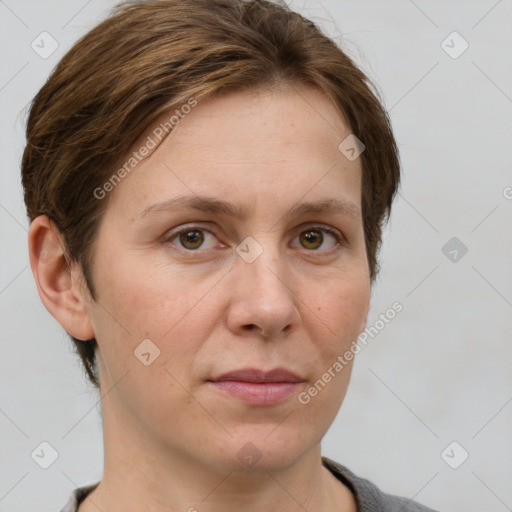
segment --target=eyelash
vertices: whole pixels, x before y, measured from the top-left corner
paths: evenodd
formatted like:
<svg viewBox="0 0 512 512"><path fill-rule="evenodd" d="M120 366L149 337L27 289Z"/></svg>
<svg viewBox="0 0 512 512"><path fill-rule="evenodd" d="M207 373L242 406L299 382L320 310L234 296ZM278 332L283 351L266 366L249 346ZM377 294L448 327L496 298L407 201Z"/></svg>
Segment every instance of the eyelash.
<svg viewBox="0 0 512 512"><path fill-rule="evenodd" d="M301 248L308 253L314 255L315 253L319 255L329 255L346 244L346 240L342 234L331 228L321 225L307 225L294 237L294 241L301 233L308 231L317 231L331 235L335 240L335 244L331 249L317 250L309 250L303 247ZM176 247L176 248L189 254L198 253L203 253L212 249L188 249L175 244L172 241L179 237L182 233L186 233L190 231L200 231L208 233L218 239L218 237L210 230L200 226L195 225L191 225L176 231L172 232L167 235L164 240L165 243L170 243Z"/></svg>

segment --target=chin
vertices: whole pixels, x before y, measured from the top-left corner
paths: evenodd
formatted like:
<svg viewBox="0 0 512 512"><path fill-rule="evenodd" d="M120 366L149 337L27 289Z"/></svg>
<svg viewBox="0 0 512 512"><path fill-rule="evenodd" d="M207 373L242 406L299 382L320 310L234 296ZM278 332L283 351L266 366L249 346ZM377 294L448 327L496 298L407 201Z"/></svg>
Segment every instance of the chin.
<svg viewBox="0 0 512 512"><path fill-rule="evenodd" d="M242 473L275 472L284 471L295 465L305 454L310 446L305 439L300 439L297 435L297 427L293 428L294 433L292 438L291 433L283 429L280 436L273 437L272 428L269 429L268 425L260 425L260 428L251 428L250 432L246 432L242 435L233 435L225 445L220 448L216 460L212 460L213 465L220 471L225 473L232 472Z"/></svg>

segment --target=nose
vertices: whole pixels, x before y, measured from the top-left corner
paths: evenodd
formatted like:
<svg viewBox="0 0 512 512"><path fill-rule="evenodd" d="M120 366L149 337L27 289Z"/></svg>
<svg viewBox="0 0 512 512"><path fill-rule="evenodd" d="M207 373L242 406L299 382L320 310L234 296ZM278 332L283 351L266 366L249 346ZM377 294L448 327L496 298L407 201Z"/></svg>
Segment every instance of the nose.
<svg viewBox="0 0 512 512"><path fill-rule="evenodd" d="M294 330L300 322L300 315L297 305L297 297L294 292L292 279L277 255L272 256L266 249L255 261L250 264L240 258L235 265L231 277L235 283L227 318L228 329L239 335L247 335L256 333L265 338L276 338L288 334Z"/></svg>

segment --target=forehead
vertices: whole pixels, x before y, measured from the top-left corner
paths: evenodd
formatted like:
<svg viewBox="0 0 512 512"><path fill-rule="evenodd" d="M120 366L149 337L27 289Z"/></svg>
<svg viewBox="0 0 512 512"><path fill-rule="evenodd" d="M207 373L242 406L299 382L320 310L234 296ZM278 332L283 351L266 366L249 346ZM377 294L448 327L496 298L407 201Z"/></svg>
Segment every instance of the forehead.
<svg viewBox="0 0 512 512"><path fill-rule="evenodd" d="M187 110L170 134L150 156L137 163L133 170L114 188L112 200L113 208L128 213L141 212L151 204L179 196L195 194L254 203L273 200L285 204L286 195L295 202L303 195L312 200L346 194L359 206L361 168L360 159L349 161L337 147L350 133L350 129L334 105L323 92L311 87L294 85L272 90L235 92L207 99ZM157 127L170 120L174 111L162 116L152 129L143 135L130 154L144 145Z"/></svg>

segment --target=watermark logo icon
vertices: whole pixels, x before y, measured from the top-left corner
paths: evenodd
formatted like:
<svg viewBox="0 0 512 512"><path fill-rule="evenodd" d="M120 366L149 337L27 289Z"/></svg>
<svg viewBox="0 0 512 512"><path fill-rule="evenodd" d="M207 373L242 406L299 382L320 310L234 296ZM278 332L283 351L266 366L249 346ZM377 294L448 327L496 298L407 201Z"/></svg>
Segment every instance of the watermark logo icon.
<svg viewBox="0 0 512 512"><path fill-rule="evenodd" d="M263 248L253 237L249 236L244 239L235 249L237 253L242 259L248 263L254 262L263 252Z"/></svg>
<svg viewBox="0 0 512 512"><path fill-rule="evenodd" d="M458 238L454 236L443 246L441 250L448 259L454 263L458 263L465 255L468 251L468 247Z"/></svg>
<svg viewBox="0 0 512 512"><path fill-rule="evenodd" d="M31 458L43 469L48 469L57 459L59 455L56 449L47 441L43 441L33 450L31 454Z"/></svg>
<svg viewBox="0 0 512 512"><path fill-rule="evenodd" d="M259 460L261 459L262 455L261 451L251 442L247 442L237 453L238 458L244 465L248 467L252 467L256 465Z"/></svg>
<svg viewBox="0 0 512 512"><path fill-rule="evenodd" d="M453 59L457 59L469 48L469 44L465 38L457 31L452 31L441 43L441 48Z"/></svg>
<svg viewBox="0 0 512 512"><path fill-rule="evenodd" d="M157 345L153 343L150 339L144 339L136 348L134 351L134 355L140 360L143 365L148 366L152 364L160 355L160 350Z"/></svg>
<svg viewBox="0 0 512 512"><path fill-rule="evenodd" d="M57 41L47 32L43 30L31 43L31 47L42 59L46 59L50 57L57 49L59 45Z"/></svg>
<svg viewBox="0 0 512 512"><path fill-rule="evenodd" d="M51 260L53 256L57 253L59 249L55 244L55 243L51 241L46 238L43 243L43 245L40 254L40 258L41 262L46 263Z"/></svg>
<svg viewBox="0 0 512 512"><path fill-rule="evenodd" d="M453 441L443 450L441 454L441 458L453 469L457 469L466 461L469 456L469 454L459 442Z"/></svg>
<svg viewBox="0 0 512 512"><path fill-rule="evenodd" d="M353 161L357 159L365 150L365 146L361 140L357 138L354 134L350 134L339 144L338 149L348 160Z"/></svg>

